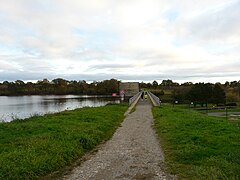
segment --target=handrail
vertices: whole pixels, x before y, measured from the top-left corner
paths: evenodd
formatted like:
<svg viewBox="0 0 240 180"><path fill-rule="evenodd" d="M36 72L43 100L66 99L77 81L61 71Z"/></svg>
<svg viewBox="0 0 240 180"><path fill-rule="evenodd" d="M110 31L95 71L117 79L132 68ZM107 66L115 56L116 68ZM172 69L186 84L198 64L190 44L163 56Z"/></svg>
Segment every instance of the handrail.
<svg viewBox="0 0 240 180"><path fill-rule="evenodd" d="M139 99L139 98L143 92L141 91L139 92L129 99L129 105L130 105L134 102Z"/></svg>
<svg viewBox="0 0 240 180"><path fill-rule="evenodd" d="M155 95L149 91L147 91L147 93L153 103L154 106L160 106L161 102L159 98Z"/></svg>

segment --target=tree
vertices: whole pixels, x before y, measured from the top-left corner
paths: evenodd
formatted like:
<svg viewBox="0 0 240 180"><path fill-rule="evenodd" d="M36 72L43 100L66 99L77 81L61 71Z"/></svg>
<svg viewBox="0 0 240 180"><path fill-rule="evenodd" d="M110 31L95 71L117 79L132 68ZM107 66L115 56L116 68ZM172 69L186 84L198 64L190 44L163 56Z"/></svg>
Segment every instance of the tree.
<svg viewBox="0 0 240 180"><path fill-rule="evenodd" d="M155 79L152 83L153 88L156 89L157 89L158 85L158 83Z"/></svg>
<svg viewBox="0 0 240 180"><path fill-rule="evenodd" d="M232 92L227 92L226 95L226 102L236 102L240 100L240 99L237 94L236 94Z"/></svg>
<svg viewBox="0 0 240 180"><path fill-rule="evenodd" d="M237 87L238 86L238 82L236 81L232 81L230 84L231 87Z"/></svg>
<svg viewBox="0 0 240 180"><path fill-rule="evenodd" d="M4 81L3 83L4 85L8 85L11 84L7 81Z"/></svg>
<svg viewBox="0 0 240 180"><path fill-rule="evenodd" d="M55 87L55 94L67 94L68 86L69 81L66 80L61 78L58 78L51 81L54 83Z"/></svg>
<svg viewBox="0 0 240 180"><path fill-rule="evenodd" d="M172 82L174 81L167 79L169 80L163 80L161 84L160 85L167 88L171 88L174 87L179 86L179 84L175 82Z"/></svg>
<svg viewBox="0 0 240 180"><path fill-rule="evenodd" d="M79 86L79 94L88 94L88 85L86 81L84 80L82 80L78 82Z"/></svg>
<svg viewBox="0 0 240 180"><path fill-rule="evenodd" d="M36 92L36 88L34 83L30 82L27 82L25 87L25 91L24 91L26 95L31 95L38 94Z"/></svg>
<svg viewBox="0 0 240 180"><path fill-rule="evenodd" d="M172 96L174 101L178 100L176 101L182 102L182 103L187 101L187 96L189 92L191 87L189 86L180 86L178 87L173 90Z"/></svg>
<svg viewBox="0 0 240 180"><path fill-rule="evenodd" d="M186 82L182 84L180 85L182 86L192 86L194 84L191 82Z"/></svg>
<svg viewBox="0 0 240 180"><path fill-rule="evenodd" d="M147 84L142 81L140 84L140 89L144 89L147 88Z"/></svg>
<svg viewBox="0 0 240 180"><path fill-rule="evenodd" d="M207 83L208 84L200 83L196 83L198 84L194 84L191 88L188 94L189 100L196 103L200 103L203 108L203 104L206 104L207 107L208 102L211 101L212 93L212 88L211 84Z"/></svg>
<svg viewBox="0 0 240 180"><path fill-rule="evenodd" d="M216 83L213 88L212 95L212 103L217 104L215 105L219 105L221 102L221 104L225 104L226 100L226 95L224 89L222 88L220 83Z"/></svg>
<svg viewBox="0 0 240 180"><path fill-rule="evenodd" d="M230 86L230 84L227 80L224 85L226 87Z"/></svg>
<svg viewBox="0 0 240 180"><path fill-rule="evenodd" d="M169 80L163 80L161 84L163 86L169 87L173 85L174 84L173 81L168 79Z"/></svg>
<svg viewBox="0 0 240 180"><path fill-rule="evenodd" d="M17 85L24 85L25 83L21 80L16 80L15 83Z"/></svg>

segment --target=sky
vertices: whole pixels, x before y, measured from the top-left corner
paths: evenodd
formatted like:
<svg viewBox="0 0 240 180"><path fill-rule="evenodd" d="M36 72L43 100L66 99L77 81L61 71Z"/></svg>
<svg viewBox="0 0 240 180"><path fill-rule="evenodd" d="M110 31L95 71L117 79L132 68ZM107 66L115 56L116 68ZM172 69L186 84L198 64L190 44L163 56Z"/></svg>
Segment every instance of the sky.
<svg viewBox="0 0 240 180"><path fill-rule="evenodd" d="M0 81L14 81L18 79L26 81L34 81L46 78L50 80L57 78L72 80L100 81L113 78L123 81L142 81L149 82L155 80L160 82L164 79L169 79L179 82L220 82L240 80L240 0L144 0L13 0L0 0Z"/></svg>

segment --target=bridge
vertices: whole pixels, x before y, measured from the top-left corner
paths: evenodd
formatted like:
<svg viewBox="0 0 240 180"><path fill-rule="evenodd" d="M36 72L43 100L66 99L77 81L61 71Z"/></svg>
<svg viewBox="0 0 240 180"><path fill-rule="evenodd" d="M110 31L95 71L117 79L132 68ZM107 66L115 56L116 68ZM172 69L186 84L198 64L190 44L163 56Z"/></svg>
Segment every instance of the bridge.
<svg viewBox="0 0 240 180"><path fill-rule="evenodd" d="M129 99L129 107L128 111L124 114L126 115L130 113L132 109L136 106L136 105L140 100L142 96L144 100L145 97L143 96L146 95L148 100L150 101L153 106L160 106L161 104L161 102L159 98L155 95L149 91L141 91L139 92Z"/></svg>

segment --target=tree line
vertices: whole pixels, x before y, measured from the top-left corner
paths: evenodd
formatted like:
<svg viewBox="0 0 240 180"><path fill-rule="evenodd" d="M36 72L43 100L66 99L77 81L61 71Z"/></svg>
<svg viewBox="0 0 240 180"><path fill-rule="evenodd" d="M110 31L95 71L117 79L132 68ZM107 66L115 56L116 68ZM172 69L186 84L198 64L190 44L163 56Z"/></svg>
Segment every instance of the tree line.
<svg viewBox="0 0 240 180"><path fill-rule="evenodd" d="M221 105L236 105L236 102L240 102L240 81L225 82L224 84L218 83L212 84L214 83L197 83L193 84L192 82L187 82L180 84L171 80L163 80L159 85L157 81L153 81L152 83L143 83L145 82L140 83L141 88L150 90L162 100L162 102L175 103L173 102L184 103L193 103L194 105L199 104L202 106L206 105L210 103L218 106Z"/></svg>
<svg viewBox="0 0 240 180"><path fill-rule="evenodd" d="M154 80L152 83L147 83L143 82L139 83L141 89L151 90L154 94L160 97L163 102L172 102L177 101L180 103L185 103L194 102L198 103L202 105L208 103L213 103L219 105L231 102L240 102L240 81L225 82L224 84L218 83L213 84L211 83L197 83L187 82L180 84L168 79L169 80L164 80L160 83ZM13 82L5 81L0 84L0 95L10 96L13 95L63 95L69 94L82 95L110 95L113 93L119 93L119 84L121 81L114 79L99 81L95 81L91 83L88 83L84 80L77 81L72 79L71 81L60 78L57 78L50 81L51 80L46 79L40 80L35 83L31 82L25 82L21 80L17 80Z"/></svg>
<svg viewBox="0 0 240 180"><path fill-rule="evenodd" d="M118 90L119 86L119 81L115 79L106 80L97 82L98 81L95 81L91 83L87 83L85 80L77 81L74 80L70 81L61 78L57 78L50 81L47 79L40 80L35 83L31 82L26 83L21 80L17 80L13 82L4 81L3 83L0 83L0 95L10 96L11 95L65 95L69 94L82 95L109 95L112 93L116 93L120 90Z"/></svg>

